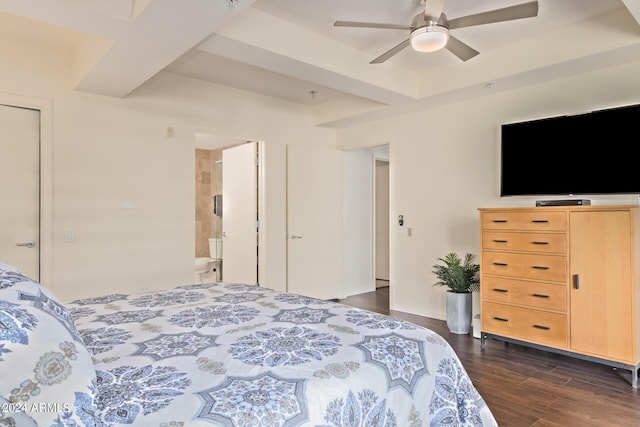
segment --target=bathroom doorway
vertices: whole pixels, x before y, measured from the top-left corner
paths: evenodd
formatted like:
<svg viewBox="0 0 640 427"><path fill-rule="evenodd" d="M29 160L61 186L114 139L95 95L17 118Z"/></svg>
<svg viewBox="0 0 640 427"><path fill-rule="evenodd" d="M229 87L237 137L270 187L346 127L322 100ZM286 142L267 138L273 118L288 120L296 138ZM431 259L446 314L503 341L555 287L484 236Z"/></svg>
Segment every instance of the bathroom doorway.
<svg viewBox="0 0 640 427"><path fill-rule="evenodd" d="M195 275L194 279L195 283L223 281L223 219L222 213L223 158L223 150L245 143L245 141L232 138L221 137L199 132L195 132L195 139Z"/></svg>

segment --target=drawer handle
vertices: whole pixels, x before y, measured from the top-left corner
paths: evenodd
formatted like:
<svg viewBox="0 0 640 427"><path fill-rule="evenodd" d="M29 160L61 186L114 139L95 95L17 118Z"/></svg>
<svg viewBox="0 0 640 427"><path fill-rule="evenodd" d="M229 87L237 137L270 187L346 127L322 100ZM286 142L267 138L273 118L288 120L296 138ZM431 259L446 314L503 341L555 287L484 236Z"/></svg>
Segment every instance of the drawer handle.
<svg viewBox="0 0 640 427"><path fill-rule="evenodd" d="M549 243L550 242L542 241L533 241L532 244L535 245L548 245Z"/></svg>
<svg viewBox="0 0 640 427"><path fill-rule="evenodd" d="M535 219L531 221L534 223L547 223L550 221L548 220L539 219L537 220Z"/></svg>
<svg viewBox="0 0 640 427"><path fill-rule="evenodd" d="M539 294L533 293L535 294L532 294L533 297L542 298L550 298L550 296L549 295Z"/></svg>
<svg viewBox="0 0 640 427"><path fill-rule="evenodd" d="M533 269L548 270L550 269L550 267L544 266L539 266L536 265L532 266Z"/></svg>
<svg viewBox="0 0 640 427"><path fill-rule="evenodd" d="M494 239L493 242L496 243L508 243L508 240L506 240Z"/></svg>
<svg viewBox="0 0 640 427"><path fill-rule="evenodd" d="M540 325L534 324L533 327L537 329L546 330L550 330L551 328L547 326Z"/></svg>
<svg viewBox="0 0 640 427"><path fill-rule="evenodd" d="M497 262L493 262L494 265L499 266L508 266L508 264L506 263Z"/></svg>
<svg viewBox="0 0 640 427"><path fill-rule="evenodd" d="M503 318L499 317L494 317L494 319L500 321L504 322L508 322L508 319Z"/></svg>
<svg viewBox="0 0 640 427"><path fill-rule="evenodd" d="M504 289L497 288L493 288L493 291L503 293L508 293L508 290Z"/></svg>
<svg viewBox="0 0 640 427"><path fill-rule="evenodd" d="M491 220L495 223L505 223L509 222L505 219L493 219L495 220Z"/></svg>

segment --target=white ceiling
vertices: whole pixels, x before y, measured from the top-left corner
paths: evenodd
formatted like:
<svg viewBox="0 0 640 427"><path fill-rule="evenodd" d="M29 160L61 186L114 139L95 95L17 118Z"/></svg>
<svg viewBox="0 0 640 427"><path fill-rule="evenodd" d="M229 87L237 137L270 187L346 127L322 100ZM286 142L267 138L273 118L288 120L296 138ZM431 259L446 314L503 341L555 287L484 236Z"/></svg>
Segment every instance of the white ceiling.
<svg viewBox="0 0 640 427"><path fill-rule="evenodd" d="M149 0L1 0L0 5L0 32L74 50L74 72L80 76L75 90L124 98L157 73L163 71L234 87L301 104L311 109L316 124L336 128L353 125L391 115L484 94L489 90L503 90L640 59L640 0L540 0L538 17L452 30L453 35L481 53L465 63L445 49L434 53L418 53L408 47L384 63L371 65L370 61L408 37L406 30L333 27L335 20L377 22L409 25L412 18L425 7L418 0ZM444 11L449 19L523 3L530 0L446 0Z"/></svg>

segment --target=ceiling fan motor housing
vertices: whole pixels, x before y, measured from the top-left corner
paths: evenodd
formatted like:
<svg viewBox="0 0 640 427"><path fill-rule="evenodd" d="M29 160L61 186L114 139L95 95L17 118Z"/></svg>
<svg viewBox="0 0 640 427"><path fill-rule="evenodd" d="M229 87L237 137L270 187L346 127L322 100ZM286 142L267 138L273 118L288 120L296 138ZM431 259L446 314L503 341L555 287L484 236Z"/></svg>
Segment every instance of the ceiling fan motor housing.
<svg viewBox="0 0 640 427"><path fill-rule="evenodd" d="M415 16L412 22L410 36L411 45L414 50L421 52L434 52L443 48L447 43L449 38L448 23L444 13L437 19L422 13Z"/></svg>
<svg viewBox="0 0 640 427"><path fill-rule="evenodd" d="M423 13L419 13L413 18L411 26L411 31L412 31L420 27L437 25L448 29L448 21L446 16L443 12L438 19L427 15Z"/></svg>

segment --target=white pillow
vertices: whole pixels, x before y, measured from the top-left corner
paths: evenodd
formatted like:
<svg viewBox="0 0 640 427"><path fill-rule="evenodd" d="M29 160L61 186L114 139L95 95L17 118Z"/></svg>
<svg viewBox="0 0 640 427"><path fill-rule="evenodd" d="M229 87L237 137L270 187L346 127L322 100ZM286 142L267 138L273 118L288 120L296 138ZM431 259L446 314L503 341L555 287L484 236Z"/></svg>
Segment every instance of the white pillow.
<svg viewBox="0 0 640 427"><path fill-rule="evenodd" d="M2 270L13 271L18 272L18 269L15 267L4 262L0 260L0 270Z"/></svg>
<svg viewBox="0 0 640 427"><path fill-rule="evenodd" d="M25 281L33 281L25 276L16 268L10 265L0 261L0 289L2 289L11 286L16 283L19 283Z"/></svg>
<svg viewBox="0 0 640 427"><path fill-rule="evenodd" d="M0 383L0 404L3 410L3 420L10 418L19 426L26 415L39 425L47 427L61 425L93 426L94 401L96 394L96 374L92 359L81 338L66 307L59 302L51 292L39 284L28 279L19 281L16 275L11 276L12 271L0 266L0 322L3 326L0 330L0 369L2 376Z"/></svg>

